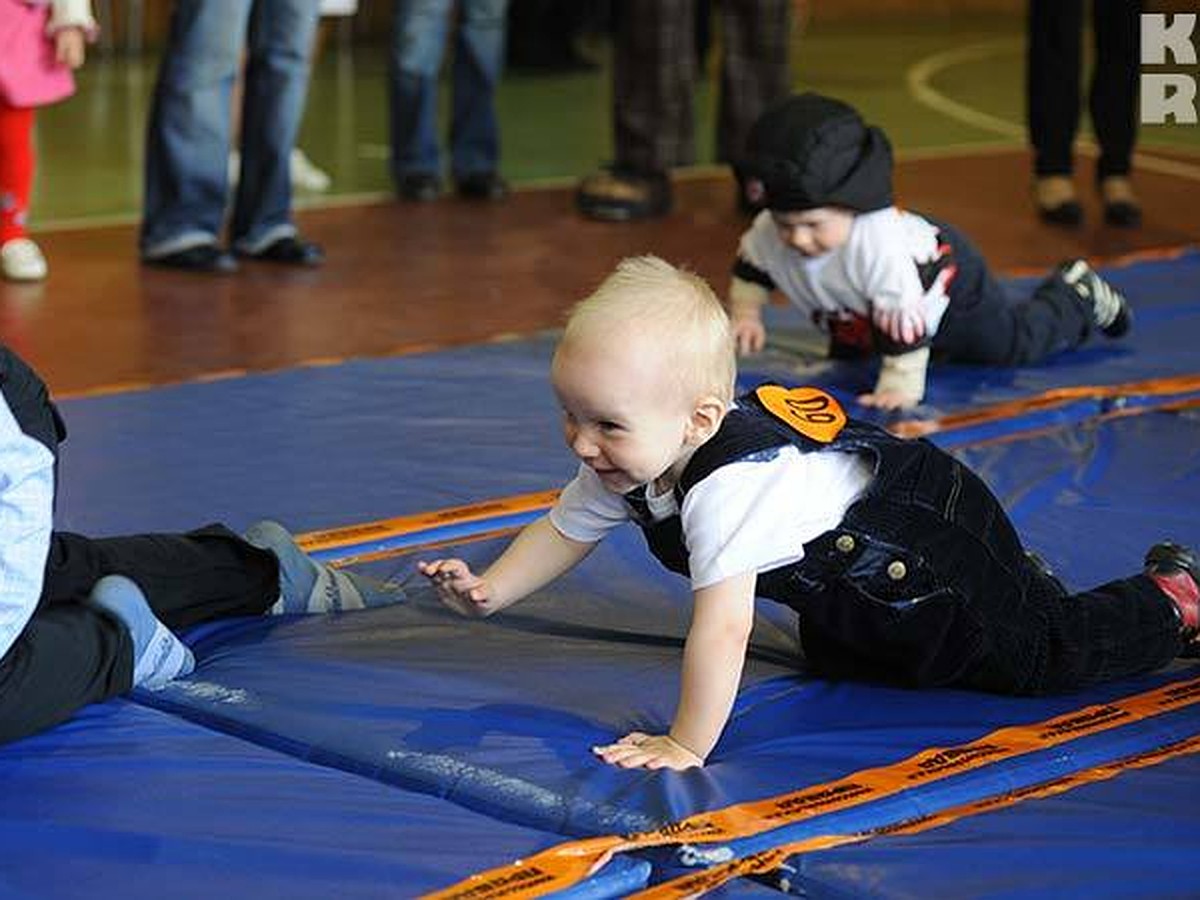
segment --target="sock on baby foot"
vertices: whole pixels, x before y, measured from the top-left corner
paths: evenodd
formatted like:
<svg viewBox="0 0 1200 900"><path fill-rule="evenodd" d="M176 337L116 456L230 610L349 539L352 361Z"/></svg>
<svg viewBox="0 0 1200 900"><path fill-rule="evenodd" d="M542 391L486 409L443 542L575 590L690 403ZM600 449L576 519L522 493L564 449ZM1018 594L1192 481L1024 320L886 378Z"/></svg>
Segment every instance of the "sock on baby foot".
<svg viewBox="0 0 1200 900"><path fill-rule="evenodd" d="M280 562L280 599L268 610L272 614L295 613L327 613L390 605L407 599L399 586L340 571L320 563L310 557L298 546L290 533L280 523L265 520L252 525L243 536L252 545L271 551Z"/></svg>
<svg viewBox="0 0 1200 900"><path fill-rule="evenodd" d="M140 588L131 580L123 576L111 575L100 579L94 586L88 602L101 608L122 622L129 631L133 642L134 665L132 686L155 690L160 689L173 679L191 673L196 665L193 654L154 614Z"/></svg>

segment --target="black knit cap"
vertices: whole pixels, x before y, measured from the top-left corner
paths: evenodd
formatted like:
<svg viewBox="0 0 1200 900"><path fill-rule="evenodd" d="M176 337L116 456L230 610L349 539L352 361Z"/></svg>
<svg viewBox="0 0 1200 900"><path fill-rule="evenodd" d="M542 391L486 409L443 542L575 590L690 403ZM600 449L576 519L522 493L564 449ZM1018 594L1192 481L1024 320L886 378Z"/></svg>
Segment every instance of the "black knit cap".
<svg viewBox="0 0 1200 900"><path fill-rule="evenodd" d="M737 167L747 199L753 204L780 211L796 211L823 206L841 206L861 213L892 206L892 155L889 141L881 129L866 124L854 107L832 98L808 92L790 97L768 108L755 122L749 135L746 155Z"/></svg>

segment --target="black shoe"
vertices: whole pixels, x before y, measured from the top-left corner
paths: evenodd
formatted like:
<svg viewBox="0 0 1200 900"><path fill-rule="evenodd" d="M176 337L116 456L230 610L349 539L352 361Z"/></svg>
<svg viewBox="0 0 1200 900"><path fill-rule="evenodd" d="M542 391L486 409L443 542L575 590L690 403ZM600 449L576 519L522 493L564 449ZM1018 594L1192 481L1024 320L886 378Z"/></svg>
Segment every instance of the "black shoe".
<svg viewBox="0 0 1200 900"><path fill-rule="evenodd" d="M1079 227L1083 221L1083 211L1081 205L1075 201L1068 201L1052 207L1038 207L1038 213L1040 218L1044 223L1066 227Z"/></svg>
<svg viewBox="0 0 1200 900"><path fill-rule="evenodd" d="M1059 275L1066 284L1071 287L1086 305L1096 327L1110 338L1121 337L1131 329L1133 313L1127 298L1109 284L1083 258L1063 262L1058 268Z"/></svg>
<svg viewBox="0 0 1200 900"><path fill-rule="evenodd" d="M323 249L317 244L303 240L296 236L287 236L275 240L260 250L253 252L237 250L238 256L247 259L295 266L316 267L324 264L325 256Z"/></svg>
<svg viewBox="0 0 1200 900"><path fill-rule="evenodd" d="M1107 224L1117 227L1128 228L1138 227L1141 223L1141 211L1138 206L1123 202L1117 202L1104 205L1104 217Z"/></svg>
<svg viewBox="0 0 1200 900"><path fill-rule="evenodd" d="M1036 177L1034 184L1034 202L1041 220L1049 224L1073 228L1081 225L1083 221L1083 210L1075 195L1074 185L1069 175L1045 175Z"/></svg>
<svg viewBox="0 0 1200 900"><path fill-rule="evenodd" d="M161 256L143 258L143 262L148 265L198 273L219 274L232 274L238 270L238 265L233 256L215 245L207 244L190 247Z"/></svg>
<svg viewBox="0 0 1200 900"><path fill-rule="evenodd" d="M400 198L407 201L422 202L429 202L438 199L441 194L441 183L439 178L435 175L427 173L413 173L400 176L397 185L397 191Z"/></svg>
<svg viewBox="0 0 1200 900"><path fill-rule="evenodd" d="M1179 616L1184 643L1180 656L1191 657L1200 656L1200 562L1194 550L1167 540L1151 546L1145 557L1145 574L1168 578L1183 576L1191 579L1190 602L1185 594L1181 599L1160 586L1170 596Z"/></svg>
<svg viewBox="0 0 1200 900"><path fill-rule="evenodd" d="M1104 217L1107 224L1115 227L1128 228L1139 227L1142 217L1141 208L1127 176L1111 176L1100 181L1099 189L1104 207Z"/></svg>
<svg viewBox="0 0 1200 900"><path fill-rule="evenodd" d="M623 222L658 217L668 213L672 205L672 195L670 182L666 172L641 173L614 167L591 174L580 181L576 194L576 206L584 216L605 221Z"/></svg>
<svg viewBox="0 0 1200 900"><path fill-rule="evenodd" d="M489 171L456 176L455 180L457 193L460 197L473 200L497 201L505 198L509 192L509 185L498 173Z"/></svg>

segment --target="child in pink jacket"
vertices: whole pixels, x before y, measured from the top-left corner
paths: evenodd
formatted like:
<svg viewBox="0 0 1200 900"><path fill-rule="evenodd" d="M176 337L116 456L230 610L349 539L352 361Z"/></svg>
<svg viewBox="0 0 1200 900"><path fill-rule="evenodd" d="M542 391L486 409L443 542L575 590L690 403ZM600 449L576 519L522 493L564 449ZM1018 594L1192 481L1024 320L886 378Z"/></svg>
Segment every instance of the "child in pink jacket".
<svg viewBox="0 0 1200 900"><path fill-rule="evenodd" d="M0 271L7 280L36 281L47 277L47 264L39 247L28 236L25 229L35 165L32 135L35 109L68 97L75 91L72 71L84 63L86 42L94 37L97 29L89 0L0 0Z"/></svg>

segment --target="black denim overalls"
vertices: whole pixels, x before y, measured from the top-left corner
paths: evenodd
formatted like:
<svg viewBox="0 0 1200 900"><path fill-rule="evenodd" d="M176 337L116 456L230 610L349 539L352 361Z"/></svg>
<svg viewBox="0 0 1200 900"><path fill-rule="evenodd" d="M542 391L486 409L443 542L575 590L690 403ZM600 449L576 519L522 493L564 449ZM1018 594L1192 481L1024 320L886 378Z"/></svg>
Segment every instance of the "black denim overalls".
<svg viewBox="0 0 1200 900"><path fill-rule="evenodd" d="M741 398L716 435L694 454L675 489L680 508L688 490L721 466L791 443L804 452L856 452L873 461L874 477L864 496L853 504L838 527L805 544L800 561L758 575L756 594L790 606L798 612L801 643L810 668L827 677L867 678L916 687L955 684L1004 693L1045 693L1068 690L1093 682L1155 669L1172 659L1181 649L1180 625L1172 604L1144 574L1118 580L1073 597L1029 558L999 501L979 478L956 459L925 440L904 440L868 423L848 418L828 443L812 439L768 411L755 391ZM654 555L669 569L688 576L688 564L679 515L653 523L640 490L625 495Z"/></svg>

